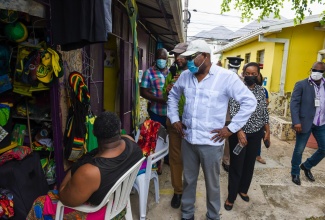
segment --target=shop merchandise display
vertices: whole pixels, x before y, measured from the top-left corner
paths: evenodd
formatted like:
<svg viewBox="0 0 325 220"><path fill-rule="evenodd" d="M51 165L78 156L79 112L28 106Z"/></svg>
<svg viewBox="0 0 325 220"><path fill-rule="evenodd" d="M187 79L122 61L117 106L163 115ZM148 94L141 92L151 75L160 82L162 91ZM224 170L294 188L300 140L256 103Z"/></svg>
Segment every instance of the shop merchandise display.
<svg viewBox="0 0 325 220"><path fill-rule="evenodd" d="M14 214L2 207L1 192L0 193L0 217L19 219L25 219L28 212L34 200L39 196L45 194L50 189L55 189L60 183L64 175L65 162L74 162L87 152L97 148L97 140L92 131L95 118L91 110L90 101L90 94L85 80L82 73L74 72L70 73L68 80L63 80L68 91L68 105L71 104L65 131L62 143L62 128L60 114L61 109L59 105L60 99L59 94L62 90L59 79L65 75L62 56L59 47L53 47L52 36L54 35L47 19L35 17L26 13L4 9L0 9L0 151L0 188L11 191L13 196L12 203Z"/></svg>
<svg viewBox="0 0 325 220"><path fill-rule="evenodd" d="M6 25L4 29L5 34L9 40L19 43L20 42L22 42L26 40L28 36L28 32L26 26L21 22L14 22Z"/></svg>
<svg viewBox="0 0 325 220"><path fill-rule="evenodd" d="M16 21L17 21L19 15L17 11L12 10L0 9L0 21L4 23L12 23Z"/></svg>
<svg viewBox="0 0 325 220"><path fill-rule="evenodd" d="M0 188L0 219L9 219L14 216L13 199L13 195L9 190Z"/></svg>
<svg viewBox="0 0 325 220"><path fill-rule="evenodd" d="M49 47L45 30L46 22L38 23L42 19L28 15L24 13L10 10L0 9L0 128L0 219L25 219L27 214L34 200L39 196L47 192L49 188L53 188L57 182L55 157L53 144L54 140L52 128L51 107L51 94L50 90L56 80L64 75L61 54L56 50ZM39 39L33 42L28 38Z"/></svg>
<svg viewBox="0 0 325 220"><path fill-rule="evenodd" d="M64 135L64 154L66 159L70 161L74 162L87 152L87 149L94 148L98 148L93 146L87 146L87 144L97 144L96 138L87 130L92 129L92 123L94 116L91 111L90 106L90 95L87 87L85 83L84 78L80 73L76 72L71 72L69 76L69 94L71 106L69 108L69 113L67 119L66 129Z"/></svg>
<svg viewBox="0 0 325 220"><path fill-rule="evenodd" d="M0 118L1 134L0 149L4 148L11 144L11 136L12 120L9 106L4 104L0 104Z"/></svg>

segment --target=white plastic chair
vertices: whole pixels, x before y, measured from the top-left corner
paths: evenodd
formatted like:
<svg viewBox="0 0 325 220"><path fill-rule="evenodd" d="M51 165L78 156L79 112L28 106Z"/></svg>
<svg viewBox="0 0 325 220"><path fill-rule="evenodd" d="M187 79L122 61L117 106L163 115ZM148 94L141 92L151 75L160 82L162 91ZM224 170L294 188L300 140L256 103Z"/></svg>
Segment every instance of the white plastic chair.
<svg viewBox="0 0 325 220"><path fill-rule="evenodd" d="M133 134L134 132L134 139L136 143L138 142L140 135L140 130L141 130L139 127L137 131L136 134L134 130Z"/></svg>
<svg viewBox="0 0 325 220"><path fill-rule="evenodd" d="M136 177L142 164L146 157L144 157L139 161L129 170L121 177L119 179L113 186L109 191L103 200L100 204L96 206L88 205L82 205L75 207L70 207L63 205L59 200L56 211L56 216L55 220L62 220L64 213L64 208L66 207L83 212L88 213L96 212L106 205L105 220L109 220L113 218L121 212L125 208L127 208L127 213L126 211L125 219L132 220L132 214L130 200L130 192L134 183Z"/></svg>
<svg viewBox="0 0 325 220"><path fill-rule="evenodd" d="M148 195L149 191L150 181L152 179L154 180L155 194L155 199L156 203L159 203L159 180L157 172L154 170L152 170L152 166L158 161L165 157L169 151L169 140L167 132L165 128L162 126L158 133L158 136L156 144L155 153L151 154L147 158L146 172L137 176L133 187L136 189L139 195L139 209L140 219L142 220L146 219L146 212ZM136 137L139 137L137 133ZM137 142L138 138L136 138Z"/></svg>

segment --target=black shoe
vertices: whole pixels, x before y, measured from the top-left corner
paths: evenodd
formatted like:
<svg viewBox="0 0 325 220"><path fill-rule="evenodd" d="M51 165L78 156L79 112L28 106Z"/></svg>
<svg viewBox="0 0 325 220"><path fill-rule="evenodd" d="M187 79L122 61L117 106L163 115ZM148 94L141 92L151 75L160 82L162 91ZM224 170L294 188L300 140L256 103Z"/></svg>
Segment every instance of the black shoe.
<svg viewBox="0 0 325 220"><path fill-rule="evenodd" d="M234 205L227 205L225 201L224 206L224 208L228 211L232 210L233 206Z"/></svg>
<svg viewBox="0 0 325 220"><path fill-rule="evenodd" d="M181 218L181 220L194 220L194 215L190 218Z"/></svg>
<svg viewBox="0 0 325 220"><path fill-rule="evenodd" d="M222 161L222 166L226 172L229 172L229 165L228 165L223 162Z"/></svg>
<svg viewBox="0 0 325 220"><path fill-rule="evenodd" d="M178 209L180 207L181 203L182 194L174 194L174 195L171 201L171 207L176 208L174 209Z"/></svg>
<svg viewBox="0 0 325 220"><path fill-rule="evenodd" d="M164 164L168 165L169 166L170 165L169 160L164 159Z"/></svg>
<svg viewBox="0 0 325 220"><path fill-rule="evenodd" d="M308 169L303 165L305 164L301 164L300 167L304 172L306 177L311 181L314 182L315 180L312 174L310 169Z"/></svg>
<svg viewBox="0 0 325 220"><path fill-rule="evenodd" d="M297 185L301 185L301 183L299 175L292 175L292 182L296 184Z"/></svg>
<svg viewBox="0 0 325 220"><path fill-rule="evenodd" d="M246 202L249 202L249 196L244 196L240 193L239 192L240 197Z"/></svg>

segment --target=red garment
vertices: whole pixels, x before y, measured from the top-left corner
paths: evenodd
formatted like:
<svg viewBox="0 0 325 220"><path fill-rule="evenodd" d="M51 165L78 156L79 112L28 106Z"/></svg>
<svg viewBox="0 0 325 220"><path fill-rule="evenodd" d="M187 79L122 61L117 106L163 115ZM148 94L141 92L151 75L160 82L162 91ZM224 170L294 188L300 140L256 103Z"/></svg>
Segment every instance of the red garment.
<svg viewBox="0 0 325 220"><path fill-rule="evenodd" d="M9 150L1 155L0 156L0 166L9 161L13 159L20 160L24 159L24 158L32 152L31 149L31 148L24 146L18 146L20 147L16 147L10 150Z"/></svg>
<svg viewBox="0 0 325 220"><path fill-rule="evenodd" d="M140 136L138 142L138 144L142 150L144 156L147 157L152 153L156 152L155 151L156 143L158 136L158 132L161 125L160 123L152 120L146 120L142 125L140 129Z"/></svg>
<svg viewBox="0 0 325 220"><path fill-rule="evenodd" d="M0 218L5 217L4 219L10 218L14 216L14 205L12 195L8 190L0 188ZM10 199L9 197L10 195Z"/></svg>

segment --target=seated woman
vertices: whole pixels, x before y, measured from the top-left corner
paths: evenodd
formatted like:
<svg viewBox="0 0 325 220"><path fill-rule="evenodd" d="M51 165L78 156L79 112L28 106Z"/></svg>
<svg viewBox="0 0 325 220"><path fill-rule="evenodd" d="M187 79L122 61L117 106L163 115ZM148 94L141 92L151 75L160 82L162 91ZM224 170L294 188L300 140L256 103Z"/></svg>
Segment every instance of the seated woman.
<svg viewBox="0 0 325 220"><path fill-rule="evenodd" d="M243 128L229 137L230 157L231 164L230 162L228 181L228 197L224 205L226 210L231 210L238 194L244 201L249 202L249 196L247 195L253 175L256 157L261 144L261 139L270 141L270 133L268 121L269 119L267 108L265 93L263 87L257 85L257 77L260 73L260 69L259 64L252 62L245 65L243 74L245 83L254 95L257 101L257 107ZM240 104L233 99L231 99L229 103L230 109L230 115L232 119L235 116L240 108ZM237 155L232 152L238 143L244 146L240 153ZM264 133L264 128L266 132Z"/></svg>
<svg viewBox="0 0 325 220"><path fill-rule="evenodd" d="M98 144L98 148L88 153L78 160L67 174L61 184L58 194L56 190L50 191L48 195L40 197L34 202L33 206L26 218L31 220L38 219L55 219L56 203L59 199L65 206L75 207L85 203L96 205L100 204L107 193L120 177L134 165L143 157L142 151L130 136L124 135L120 136L121 122L115 113L107 112L102 112L96 119L94 123L94 134L97 138ZM95 213L84 213L74 210L65 208L64 219L104 219L106 206Z"/></svg>

